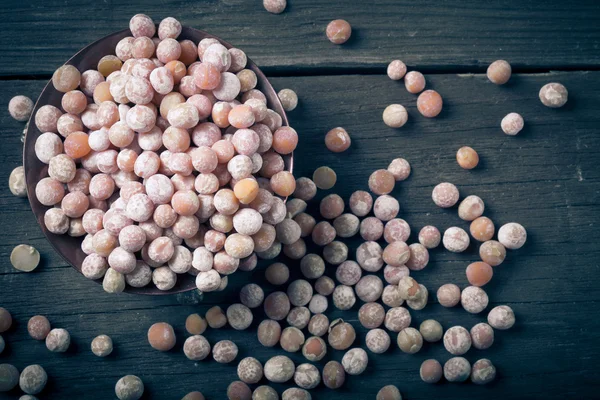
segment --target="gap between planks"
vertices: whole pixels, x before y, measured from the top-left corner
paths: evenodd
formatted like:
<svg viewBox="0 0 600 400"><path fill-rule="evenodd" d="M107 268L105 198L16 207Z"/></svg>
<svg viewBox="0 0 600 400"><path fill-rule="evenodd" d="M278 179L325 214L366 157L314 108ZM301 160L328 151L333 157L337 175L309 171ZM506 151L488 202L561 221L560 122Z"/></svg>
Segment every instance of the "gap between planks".
<svg viewBox="0 0 600 400"><path fill-rule="evenodd" d="M291 66L285 66L283 67L259 67L265 74L268 78L289 77L308 77L331 76L358 75L387 75L386 67L378 67L372 66L366 67L312 68L298 68ZM512 74L530 75L539 74L545 74L557 72L589 72L600 71L600 66L588 65L583 65L579 66L567 66L555 68L531 67L512 67ZM487 67L457 66L441 66L433 68L418 68L414 69L427 75L468 74L486 74ZM21 74L17 75L0 75L0 81L25 80L42 80L47 81L52 78L52 74Z"/></svg>

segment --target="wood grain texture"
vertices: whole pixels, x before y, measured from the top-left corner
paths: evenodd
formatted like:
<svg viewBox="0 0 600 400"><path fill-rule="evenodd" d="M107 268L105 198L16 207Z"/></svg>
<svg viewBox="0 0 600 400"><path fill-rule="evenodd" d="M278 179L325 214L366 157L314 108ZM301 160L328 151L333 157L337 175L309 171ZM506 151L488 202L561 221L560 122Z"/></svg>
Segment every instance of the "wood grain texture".
<svg viewBox="0 0 600 400"><path fill-rule="evenodd" d="M495 59L506 59L518 70L581 69L597 69L600 65L600 3L593 0L570 2L555 0L540 2L534 0L485 2L474 0L457 2L429 0L416 2L408 0L343 1L289 0L287 10L281 15L272 15L265 11L260 0L207 0L198 2L153 0L145 1L143 6L126 0L66 2L59 0L35 1L3 0L0 5L0 76L49 75L70 56L86 45L112 32L127 28L130 17L143 11L157 21L168 16L176 16L186 25L208 31L241 48L269 74L319 74L344 71L356 71L384 73L384 69L392 59L401 58L411 67L425 71L481 72ZM332 45L323 34L328 22L338 18L347 19L353 27L352 39L343 46Z"/></svg>
<svg viewBox="0 0 600 400"><path fill-rule="evenodd" d="M433 186L442 181L454 182L464 196L475 193L485 200L487 214L499 225L515 220L528 228L528 244L518 251L510 251L506 262L495 269L496 276L486 288L491 305L508 304L515 310L518 322L514 329L496 333L496 343L487 351L470 350L466 357L472 362L489 357L498 368L498 380L490 387L451 384L427 385L419 380L418 368L423 359L436 358L443 362L450 357L441 344L427 345L416 355L403 354L395 344L396 335L392 333L392 348L384 355L371 357L365 374L349 378L343 389L334 392L320 387L312 392L315 399L372 399L381 386L395 383L407 399L504 399L512 397L555 399L592 397L600 378L596 361L600 355L600 344L595 338L600 325L596 317L600 299L599 248L597 244L600 209L599 127L600 72L516 75L506 87L493 86L483 75L427 75L428 87L438 90L444 98L444 110L437 119L425 119L415 110L416 97L407 93L401 83L394 83L384 76L333 76L273 78L275 88L290 87L299 93L300 106L288 116L301 137L295 163L297 176L310 176L316 167L327 164L337 171L339 181L332 190L319 193L318 199L333 191L347 198L353 190L365 189L368 176L374 169L385 168L393 157L405 157L414 168L410 178L393 191L403 207L400 215L413 226L412 242L421 226L432 223L442 230L450 226L469 226L457 217L456 209L440 210L429 200ZM237 290L248 281L260 282L268 292L276 289L264 282L264 261L254 272L234 274L227 292L208 294L202 299L192 294L164 297L105 294L100 286L84 279L54 254L40 232L25 200L12 197L5 183L0 188L0 227L0 305L12 311L16 326L4 335L8 346L0 361L14 363L20 370L30 363L42 363L51 378L40 399L112 399L114 383L124 374L138 374L146 385L145 399L178 399L191 390L202 390L208 399L223 399L227 385L236 378L236 365L220 365L213 361L191 362L182 353L185 317L192 312L204 312L214 304L225 306L237 301ZM473 245L463 255L435 249L429 267L413 275L430 289L430 304L423 312L412 312L414 327L427 318L437 318L445 328L461 324L468 328L485 319L485 315L470 315L459 308L447 310L435 303L435 292L441 284L453 282L466 287L465 266L477 258L477 246ZM26 321L35 314L47 315L54 326L68 328L74 343L66 354L54 354L27 336ZM250 331L209 330L206 336L212 344L221 339L235 340L241 350L238 358L253 355L263 363L283 350L262 348L255 336L255 327L265 316L258 309ZM6 182L11 169L20 163L20 125L2 112L0 131L0 181ZM146 329L157 320L173 323L179 340L173 352L159 353L150 348L146 340ZM38 247L44 262L35 272L27 274L13 270L7 262L12 247L23 242ZM562 110L544 108L536 97L540 87L549 81L560 81L569 88L570 100ZM45 83L40 81L0 81L0 109L6 109L7 100L17 93L35 97ZM334 126L343 126L352 134L352 148L345 154L332 154L323 147L323 135ZM380 117L384 107L393 102L404 104L410 113L408 125L396 130L385 127ZM455 162L455 151L465 144L478 150L482 165L473 171L462 171ZM504 136L499 127L501 118L512 110L523 114L527 127L517 137ZM115 342L115 353L106 359L95 358L89 350L90 341L98 334L109 334ZM328 317L348 319L358 330L357 345L364 345L365 330L358 325L356 310L338 312L330 305ZM325 360L340 360L344 353L330 350ZM286 259L295 278L300 276L297 263ZM305 361L300 354L291 355L297 364ZM290 385L274 385L280 393ZM329 266L326 274L333 276L336 268ZM356 247L358 240L350 240L351 249Z"/></svg>

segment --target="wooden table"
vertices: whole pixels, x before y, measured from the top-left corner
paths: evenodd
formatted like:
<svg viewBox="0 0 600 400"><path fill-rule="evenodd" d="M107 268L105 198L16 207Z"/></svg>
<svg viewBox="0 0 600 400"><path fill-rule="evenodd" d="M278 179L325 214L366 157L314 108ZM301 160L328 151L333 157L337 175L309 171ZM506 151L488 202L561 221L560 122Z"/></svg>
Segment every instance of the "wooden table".
<svg viewBox="0 0 600 400"><path fill-rule="evenodd" d="M457 184L463 196L475 194L485 199L486 213L498 226L514 220L528 228L528 242L522 249L510 252L487 288L491 307L506 303L516 311L517 325L509 331L497 331L495 344L488 351L469 350L467 359L490 358L498 368L497 382L485 387L468 384L422 384L418 371L421 361L431 357L444 362L450 357L441 344L428 344L416 355L403 354L394 343L386 355L371 356L366 373L348 379L344 387L334 392L321 386L313 392L313 399L372 399L384 384L397 384L406 399L598 398L599 364L600 248L598 244L600 216L600 3L593 1L443 1L378 0L369 2L292 0L282 15L270 15L257 0L164 1L148 0L143 7L124 0L32 1L4 0L0 6L0 141L1 186L0 191L0 305L11 311L15 326L3 335L8 345L0 360L20 368L39 362L48 372L49 382L40 399L114 399L114 384L122 375L135 374L143 378L147 399L179 399L187 392L200 389L208 399L224 399L227 385L236 378L236 365L221 365L211 360L191 362L182 353L186 315L237 302L237 290L248 281L263 282L267 292L275 289L264 282L265 261L252 273L237 272L225 293L152 297L106 294L99 285L84 279L53 252L40 230L26 200L11 196L6 183L11 170L22 163L21 124L11 119L6 111L9 98L20 93L36 98L53 71L81 47L115 30L123 29L132 15L143 11L157 20L173 15L186 25L207 30L240 47L266 71L276 89L292 88L299 94L300 106L288 116L302 138L296 154L296 176L310 176L316 167L327 164L337 171L338 183L332 191L347 198L352 191L364 188L372 170L385 167L393 157L409 159L414 172L393 192L402 205L401 216L413 227L412 242L421 226L433 223L442 230L455 224L467 229L454 210L439 210L430 199L432 187L443 180ZM428 318L438 319L446 329L456 324L469 327L486 318L460 309L443 309L434 298L439 285L450 282L466 287L465 266L478 258L475 244L466 252L454 255L440 249L433 250L428 268L413 275L430 289L430 306L413 314L413 327ZM427 86L442 93L445 109L437 119L425 119L416 112L416 97L385 75L386 64L396 57L426 74ZM65 354L55 354L27 336L26 321L35 314L47 315L54 327L66 327L72 335L71 349ZM233 339L241 349L238 359L252 354L263 363L283 350L263 348L256 339L255 328L264 316L259 310L249 331L207 330L209 342ZM151 349L145 337L149 325L162 320L174 325L179 340L175 350L163 354ZM39 248L43 261L34 273L14 271L8 260L12 248L23 242ZM569 89L569 102L562 109L546 109L537 98L542 85L557 80ZM344 154L332 154L323 147L324 133L336 126L343 126L352 134L352 149ZM326 24L334 18L346 18L353 26L352 40L344 46L332 46L323 35ZM484 77L487 65L498 58L510 61L515 71L508 85L495 86ZM405 104L411 117L403 129L389 129L381 121L382 110L390 103ZM482 160L474 171L461 170L454 159L457 148L466 145L476 148ZM509 111L523 114L527 126L516 138L503 135L499 122ZM104 360L91 354L90 341L98 334L111 335L116 351ZM357 345L364 345L365 330L357 322L358 303L352 311L327 310L330 319L341 317L351 322L358 330ZM343 353L331 350L325 359L341 360ZM298 262L284 259L299 278ZM297 364L304 361L300 354L289 354ZM18 390L0 397L18 399ZM336 268L329 265L326 274L333 276ZM288 385L274 385L280 393Z"/></svg>

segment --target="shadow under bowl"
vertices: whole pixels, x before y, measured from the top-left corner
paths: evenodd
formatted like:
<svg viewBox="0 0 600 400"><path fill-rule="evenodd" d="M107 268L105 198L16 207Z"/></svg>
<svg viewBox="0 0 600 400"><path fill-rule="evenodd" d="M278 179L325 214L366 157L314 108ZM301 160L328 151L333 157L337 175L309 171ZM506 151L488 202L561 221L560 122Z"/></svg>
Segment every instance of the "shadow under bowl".
<svg viewBox="0 0 600 400"><path fill-rule="evenodd" d="M81 273L82 262L87 255L81 250L81 243L84 237L73 237L66 235L57 235L49 232L44 223L44 214L50 208L41 204L37 199L35 193L35 187L40 180L47 176L48 165L41 162L35 155L35 143L38 137L43 133L38 130L34 122L37 111L42 106L50 104L60 109L63 93L57 91L50 80L38 98L31 116L27 130L24 143L23 163L27 185L27 191L30 204L42 231L54 249L75 269ZM106 55L114 55L117 43L122 39L132 34L126 29L109 35L87 46L73 56L66 63L74 66L81 72L91 69L96 69L99 59ZM289 125L285 112L276 92L262 71L248 58L246 68L252 70L257 76L257 88L265 94L269 108L277 112L282 118L284 127ZM124 291L130 293L149 295L161 295L185 292L196 288L195 276L188 274L180 274L176 284L172 289L165 291L160 290L151 283L147 286L142 288L135 288L127 285ZM215 36L203 31L184 26L178 40L190 40L196 43L205 38L213 38L219 40L226 48L232 48L232 45ZM284 156L286 170L293 172L293 154ZM101 278L97 283L102 284Z"/></svg>

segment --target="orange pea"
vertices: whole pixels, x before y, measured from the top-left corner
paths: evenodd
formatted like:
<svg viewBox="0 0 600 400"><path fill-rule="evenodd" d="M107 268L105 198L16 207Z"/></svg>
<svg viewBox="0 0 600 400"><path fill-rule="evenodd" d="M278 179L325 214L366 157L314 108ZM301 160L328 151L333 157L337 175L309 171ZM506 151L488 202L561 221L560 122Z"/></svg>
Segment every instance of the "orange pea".
<svg viewBox="0 0 600 400"><path fill-rule="evenodd" d="M466 271L467 279L471 285L480 287L486 284L492 279L493 275L493 271L492 267L488 264L484 262L474 262L467 267Z"/></svg>
<svg viewBox="0 0 600 400"><path fill-rule="evenodd" d="M246 178L237 182L234 187L234 194L238 199L240 203L244 204L248 204L252 202L257 196L259 191L259 186L256 180L250 178Z"/></svg>
<svg viewBox="0 0 600 400"><path fill-rule="evenodd" d="M67 155L74 159L77 159L85 156L91 151L90 147L88 143L88 135L83 132L73 132L65 139L64 144L64 150Z"/></svg>

